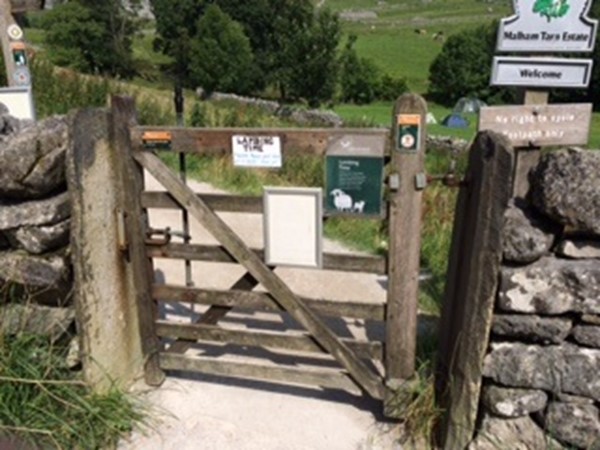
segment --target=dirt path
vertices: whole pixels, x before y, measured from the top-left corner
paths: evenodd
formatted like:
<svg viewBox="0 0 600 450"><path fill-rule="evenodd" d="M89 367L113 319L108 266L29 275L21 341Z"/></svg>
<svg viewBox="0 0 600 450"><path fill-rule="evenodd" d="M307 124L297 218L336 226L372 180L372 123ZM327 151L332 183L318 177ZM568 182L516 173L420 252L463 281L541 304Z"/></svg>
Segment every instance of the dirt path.
<svg viewBox="0 0 600 450"><path fill-rule="evenodd" d="M380 420L381 404L366 397L359 397L345 392L289 385L277 385L255 381L186 374L170 374L162 388L145 392L142 396L158 413L153 429L143 433L137 432L128 440L120 443L117 450L306 450L310 449L345 450L398 450L400 446L394 443L395 437L393 425ZM384 279L375 275L347 274L287 268L276 271L299 294L335 299L385 301ZM193 263L194 284L225 290L245 272L238 267L228 264ZM260 215L238 214L221 214L224 220L253 247L262 247L262 220ZM184 284L183 262L157 261L158 276L168 283ZM168 226L175 230L181 230L181 217L180 212L151 211L151 226L157 228ZM216 242L196 222L192 221L191 232L193 242L212 243ZM189 320L189 308L182 306L163 311L171 320ZM362 323L346 324L348 331L356 336L370 332ZM325 251L342 253L349 251L335 242L326 241ZM190 183L196 192L216 192L211 186L199 183ZM230 326L242 326L234 313L223 320ZM159 190L158 184L153 180L148 180L149 189ZM276 317L273 321L273 330L282 325ZM267 320L261 314L252 320ZM238 355L240 359L246 360L250 356Z"/></svg>

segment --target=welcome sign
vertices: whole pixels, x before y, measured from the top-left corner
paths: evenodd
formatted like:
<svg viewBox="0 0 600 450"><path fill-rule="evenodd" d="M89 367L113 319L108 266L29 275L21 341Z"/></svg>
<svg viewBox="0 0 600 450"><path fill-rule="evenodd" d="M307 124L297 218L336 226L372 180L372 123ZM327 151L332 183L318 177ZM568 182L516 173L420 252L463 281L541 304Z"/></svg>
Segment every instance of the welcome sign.
<svg viewBox="0 0 600 450"><path fill-rule="evenodd" d="M594 46L597 29L597 20L587 17L592 0L514 0L515 15L502 19L498 31L497 50L501 52L591 52Z"/></svg>

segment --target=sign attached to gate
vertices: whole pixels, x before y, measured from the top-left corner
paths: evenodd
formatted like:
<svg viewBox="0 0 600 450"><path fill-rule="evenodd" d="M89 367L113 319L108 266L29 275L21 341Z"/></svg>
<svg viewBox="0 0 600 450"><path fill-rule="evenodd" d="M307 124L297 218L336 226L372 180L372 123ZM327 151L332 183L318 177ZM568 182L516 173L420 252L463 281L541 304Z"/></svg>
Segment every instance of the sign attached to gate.
<svg viewBox="0 0 600 450"><path fill-rule="evenodd" d="M597 29L597 20L590 19L587 15L591 4L591 0L514 0L515 15L502 19L498 31L497 50L503 52L591 52L594 46Z"/></svg>
<svg viewBox="0 0 600 450"><path fill-rule="evenodd" d="M232 149L234 166L239 167L272 168L282 168L282 163L281 140L279 136L254 136L232 135Z"/></svg>
<svg viewBox="0 0 600 450"><path fill-rule="evenodd" d="M511 106L488 107L480 109L479 122L479 131L490 130L501 133L508 137L514 147L525 146L534 146L538 147L547 146L584 145L588 144L592 108L592 104L556 104L554 105L533 105Z"/></svg>
<svg viewBox="0 0 600 450"><path fill-rule="evenodd" d="M418 151L420 147L420 137L422 124L421 123L421 116L417 114L399 114L397 117L397 150L402 152L413 153Z"/></svg>
<svg viewBox="0 0 600 450"><path fill-rule="evenodd" d="M587 88L591 79L592 65L592 60L563 58L529 58L507 57L494 57L493 63L491 84L501 86L545 87L552 88Z"/></svg>
<svg viewBox="0 0 600 450"><path fill-rule="evenodd" d="M155 131L145 131L142 136L142 140L144 148L150 150L171 150L172 136L171 132Z"/></svg>
<svg viewBox="0 0 600 450"><path fill-rule="evenodd" d="M330 138L326 159L326 172L325 211L326 215L352 214L362 216L380 216L382 212L382 198L384 155L386 142L386 137L381 135L347 134Z"/></svg>
<svg viewBox="0 0 600 450"><path fill-rule="evenodd" d="M264 205L263 225L265 248L265 261L268 265L322 268L322 188L293 188L265 187L263 199Z"/></svg>
<svg viewBox="0 0 600 450"><path fill-rule="evenodd" d="M381 215L382 207L383 165L383 158L354 156L332 156L328 155L326 159L326 193L325 208L327 215L344 214L369 215Z"/></svg>

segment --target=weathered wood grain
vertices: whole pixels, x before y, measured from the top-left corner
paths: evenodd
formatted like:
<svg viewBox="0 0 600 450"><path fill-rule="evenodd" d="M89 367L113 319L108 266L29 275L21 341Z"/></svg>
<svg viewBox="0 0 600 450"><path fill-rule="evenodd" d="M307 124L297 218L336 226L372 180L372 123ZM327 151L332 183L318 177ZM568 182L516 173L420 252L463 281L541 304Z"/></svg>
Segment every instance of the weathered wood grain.
<svg viewBox="0 0 600 450"><path fill-rule="evenodd" d="M346 373L334 370L285 367L220 360L212 358L189 358L181 355L162 353L160 357L161 366L166 370L177 370L186 371L237 378L245 378L276 381L288 384L314 385L326 388L342 389L357 395L361 395L361 391Z"/></svg>
<svg viewBox="0 0 600 450"><path fill-rule="evenodd" d="M226 329L215 325L197 324L182 324L158 321L156 325L157 334L162 337L177 338L183 338L190 341L213 341L228 344L232 344L244 346L265 347L270 348L313 353L323 353L322 348L308 335L288 334L249 330ZM361 342L354 339L341 339L355 352L362 358L381 360L383 355L382 342Z"/></svg>
<svg viewBox="0 0 600 450"><path fill-rule="evenodd" d="M388 130L384 129L343 129L325 128L321 129L281 128L276 129L262 128L189 128L165 127L134 127L131 132L136 150L143 150L142 136L144 132L151 131L172 133L171 151L206 155L221 156L232 155L232 139L233 135L256 136L278 136L281 140L283 157L294 154L303 154L319 156L324 156L331 141L338 139L340 135L353 134L387 136Z"/></svg>
<svg viewBox="0 0 600 450"><path fill-rule="evenodd" d="M466 176L468 184L461 189L458 200L441 322L436 377L436 394L439 406L445 411L439 435L443 448L447 450L464 449L471 440L474 432L478 408L482 374L483 359L487 349L497 288L499 268L502 260L502 227L504 214L511 197L514 157L512 148L506 138L493 132L483 132L478 134L470 152L469 164Z"/></svg>
<svg viewBox="0 0 600 450"><path fill-rule="evenodd" d="M422 190L417 189L414 178L419 174L424 174L427 106L423 98L413 94L405 94L398 99L394 107L393 119L394 141L392 153L391 173L399 176L399 189L390 192L389 233L388 292L386 326L386 384L391 385L399 385L405 380L413 376L415 368L418 290L419 283L422 201ZM416 152L401 152L397 150L397 116L401 114L413 114L421 116L420 146Z"/></svg>
<svg viewBox="0 0 600 450"><path fill-rule="evenodd" d="M155 386L160 385L166 377L158 365L158 353L160 349L160 344L154 329L154 318L155 310L152 306L151 287L151 281L154 277L152 263L146 252L145 239L148 222L146 214L140 203L140 197L143 190L143 174L139 167L131 158L131 143L129 133L129 127L134 126L137 120L134 100L130 97L122 97L114 96L112 100L112 110L113 132L116 157L119 162L123 187L123 210L126 214L125 222L129 244L127 256L131 273L137 307L141 341L145 362L145 377L147 384Z"/></svg>
<svg viewBox="0 0 600 450"><path fill-rule="evenodd" d="M188 245L177 243L162 245L148 245L147 252L152 257L161 258L187 259L200 261L223 262L229 262L234 263L237 261L222 247L196 244ZM323 270L369 273L384 275L386 272L386 262L385 258L376 256L363 256L324 253L323 258ZM263 260L264 254L263 250L252 249L253 253Z"/></svg>
<svg viewBox="0 0 600 450"><path fill-rule="evenodd" d="M195 304L212 305L227 307L237 307L254 310L265 311L280 311L284 310L276 303L271 295L267 293L236 290L222 291L166 285L154 285L152 292L153 298L165 302L186 302ZM299 299L315 312L321 315L335 317L346 317L375 320L384 320L385 305L378 303L355 302L302 298Z"/></svg>
<svg viewBox="0 0 600 450"><path fill-rule="evenodd" d="M136 152L133 157L160 182L173 196L183 206L244 266L270 293L285 310L309 331L314 338L330 353L373 398L382 399L384 395L385 389L381 379L340 340L307 305L305 305L273 271L269 269L261 259L245 245L243 241L230 229L228 225L211 210L191 189L180 182L164 163L156 156L147 152Z"/></svg>

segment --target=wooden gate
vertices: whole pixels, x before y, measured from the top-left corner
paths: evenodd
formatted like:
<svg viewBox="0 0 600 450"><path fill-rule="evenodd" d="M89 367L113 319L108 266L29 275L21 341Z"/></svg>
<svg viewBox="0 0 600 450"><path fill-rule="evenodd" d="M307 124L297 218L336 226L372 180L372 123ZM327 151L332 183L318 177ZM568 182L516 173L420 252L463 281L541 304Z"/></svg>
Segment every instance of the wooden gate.
<svg viewBox="0 0 600 450"><path fill-rule="evenodd" d="M198 129L158 127L140 127L135 124L135 108L131 99L114 97L112 109L115 143L127 179L126 210L123 215L121 247L125 257L134 262L137 301L142 305L140 316L143 350L146 356L146 378L149 383L159 384L164 370L177 370L288 383L306 384L366 393L376 399L391 402L393 395L414 374L421 214L420 206L423 171L426 107L421 97L408 95L400 98L394 110L392 134L386 129ZM383 137L387 143L385 153L390 179L386 197L389 228L389 250L387 256L349 256L325 253L322 270L371 273L387 276L388 293L386 303L348 301L344 302L300 297L264 262L262 249L250 249L216 212L263 213L262 197L196 194L143 141L148 132L163 138L169 152L208 155L231 155L231 136L277 136L281 139L283 155L300 154L323 158L332 139L351 134ZM205 261L240 264L246 272L227 290L202 289L188 286L175 286L153 282L153 258L169 258L190 261ZM308 355L327 355L332 362L325 368L300 365L257 364L244 361L228 361L209 356L190 356L185 351L201 342L224 343L238 346L263 348L302 358ZM156 240L148 226L147 211L156 208L185 210L216 238L219 245L212 246ZM231 311L273 311L292 319L305 331L276 333L218 326ZM378 322L385 327L385 339L369 340L338 336L328 322L331 318ZM158 318L156 305L160 302L202 305L202 315L191 323L176 322ZM397 117L408 113L421 118L416 151L398 151ZM160 182L167 192L150 192L143 189L143 170ZM267 292L257 292L253 290L259 283Z"/></svg>

